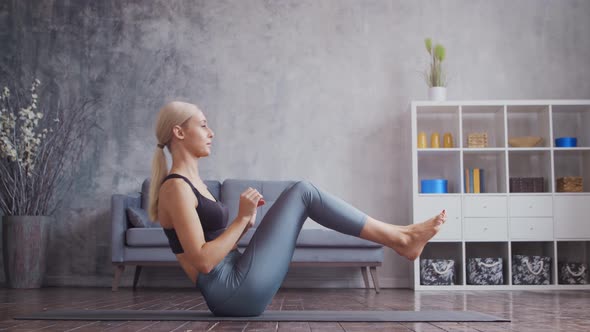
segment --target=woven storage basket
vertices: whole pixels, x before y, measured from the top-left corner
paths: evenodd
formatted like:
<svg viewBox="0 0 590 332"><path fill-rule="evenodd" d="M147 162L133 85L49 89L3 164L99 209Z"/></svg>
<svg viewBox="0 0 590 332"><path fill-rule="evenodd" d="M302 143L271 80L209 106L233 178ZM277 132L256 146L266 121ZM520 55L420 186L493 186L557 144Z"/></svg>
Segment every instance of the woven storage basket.
<svg viewBox="0 0 590 332"><path fill-rule="evenodd" d="M510 188L510 192L518 192L516 193L525 192L545 192L544 183L544 177L511 177L509 183Z"/></svg>
<svg viewBox="0 0 590 332"><path fill-rule="evenodd" d="M468 147L471 148L483 148L488 146L488 137L487 133L483 132L485 133L474 133L468 134Z"/></svg>
<svg viewBox="0 0 590 332"><path fill-rule="evenodd" d="M565 176L567 177L563 177L557 178L556 183L557 181L557 187L556 191L559 192L582 192L583 190L583 178L581 177Z"/></svg>
<svg viewBox="0 0 590 332"><path fill-rule="evenodd" d="M452 259L420 259L420 277L422 285L454 285L456 277L455 272L455 261Z"/></svg>
<svg viewBox="0 0 590 332"><path fill-rule="evenodd" d="M551 284L551 257L543 256L512 255L512 285L547 285Z"/></svg>

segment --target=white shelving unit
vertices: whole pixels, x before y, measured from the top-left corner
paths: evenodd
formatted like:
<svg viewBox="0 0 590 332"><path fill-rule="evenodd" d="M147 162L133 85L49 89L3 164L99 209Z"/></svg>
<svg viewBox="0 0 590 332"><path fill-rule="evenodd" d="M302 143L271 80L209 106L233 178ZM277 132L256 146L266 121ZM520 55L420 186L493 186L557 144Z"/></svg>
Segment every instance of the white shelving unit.
<svg viewBox="0 0 590 332"><path fill-rule="evenodd" d="M419 223L446 209L448 218L441 231L427 245L419 258L413 263L414 290L537 289L590 289L590 285L563 285L558 283L558 263L566 260L586 263L590 267L590 164L590 100L489 100L485 101L447 101L443 102L415 101L411 103L412 139L413 223ZM551 285L512 285L512 256L517 254L551 256ZM466 275L467 259L477 257L501 257L503 261L504 285L468 285ZM455 260L456 285L444 286L420 285L420 258L442 258ZM544 192L510 192L510 177L544 177ZM464 193L464 171L467 167L484 169L485 193ZM418 148L418 132L426 132L429 147L432 132L438 132L442 142L443 134L450 131L455 145L451 148ZM581 176L584 182L583 192L571 193L557 192L556 179L563 176ZM443 178L448 179L448 193L434 194L421 194L420 179ZM541 136L543 141L539 146L523 148L509 146L509 138L519 136ZM488 148L468 148L468 133L486 132L488 136ZM577 136L577 148L555 147L555 139L563 136Z"/></svg>

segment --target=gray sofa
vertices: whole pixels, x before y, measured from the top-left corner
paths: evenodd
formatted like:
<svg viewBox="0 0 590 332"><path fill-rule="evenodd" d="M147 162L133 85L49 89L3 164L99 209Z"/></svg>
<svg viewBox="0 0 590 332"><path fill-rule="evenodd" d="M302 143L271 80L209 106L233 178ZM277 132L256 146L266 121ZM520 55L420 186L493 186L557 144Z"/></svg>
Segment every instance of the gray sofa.
<svg viewBox="0 0 590 332"><path fill-rule="evenodd" d="M136 266L133 286L135 290L143 266L154 266L177 265L176 257L169 248L167 239L161 227L134 227L128 219L127 208L146 209L149 201L149 178L142 183L141 191L134 195L114 194L111 201L112 235L112 263L116 269L111 290L117 291L122 273L127 265ZM376 292L379 292L379 284L375 267L381 266L383 259L383 246L358 238L327 229L308 229L304 228L299 235L291 266L352 267L360 267L365 287L369 288L367 269L370 272ZM242 251L248 244L259 223L281 192L294 183L294 181L267 181L228 179L222 183L218 181L204 181L213 196L228 207L230 223L237 215L240 194L249 187L256 188L265 198L266 204L259 208L256 223L239 241L238 250Z"/></svg>

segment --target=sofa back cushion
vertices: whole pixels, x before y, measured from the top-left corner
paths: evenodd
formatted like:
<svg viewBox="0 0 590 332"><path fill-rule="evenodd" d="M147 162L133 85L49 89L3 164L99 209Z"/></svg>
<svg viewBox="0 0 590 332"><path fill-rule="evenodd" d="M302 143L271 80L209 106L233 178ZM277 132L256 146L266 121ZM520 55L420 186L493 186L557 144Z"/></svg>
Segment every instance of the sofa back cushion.
<svg viewBox="0 0 590 332"><path fill-rule="evenodd" d="M249 186L256 189L263 195L266 204L258 208L256 222L251 231L256 228L269 209L284 190L293 185L295 181L248 180L242 179L228 179L223 182L221 189L221 201L229 210L229 223L231 223L237 216L239 209L239 201L241 193L248 189Z"/></svg>
<svg viewBox="0 0 590 332"><path fill-rule="evenodd" d="M220 194L221 184L219 181L213 180L205 180L204 182L207 187L209 191L218 201L221 200ZM147 210L149 203L149 194L150 178L146 178L143 183L141 190L142 200L141 207Z"/></svg>
<svg viewBox="0 0 590 332"><path fill-rule="evenodd" d="M127 219L133 227L142 228L150 228L161 227L159 223L151 220L146 209L131 206L126 208Z"/></svg>

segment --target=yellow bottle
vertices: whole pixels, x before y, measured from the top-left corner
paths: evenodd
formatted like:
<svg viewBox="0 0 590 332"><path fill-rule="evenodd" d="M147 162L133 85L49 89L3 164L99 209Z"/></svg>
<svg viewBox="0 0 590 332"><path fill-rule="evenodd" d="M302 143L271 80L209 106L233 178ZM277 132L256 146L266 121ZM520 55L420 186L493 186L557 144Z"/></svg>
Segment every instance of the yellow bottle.
<svg viewBox="0 0 590 332"><path fill-rule="evenodd" d="M425 132L421 131L418 135L418 140L417 144L418 148L427 148L427 137Z"/></svg>
<svg viewBox="0 0 590 332"><path fill-rule="evenodd" d="M438 132L433 132L431 136L431 148L440 148L440 136Z"/></svg>
<svg viewBox="0 0 590 332"><path fill-rule="evenodd" d="M443 147L446 148L452 148L453 146L453 138L451 133L449 132L448 132L444 134L443 139Z"/></svg>

